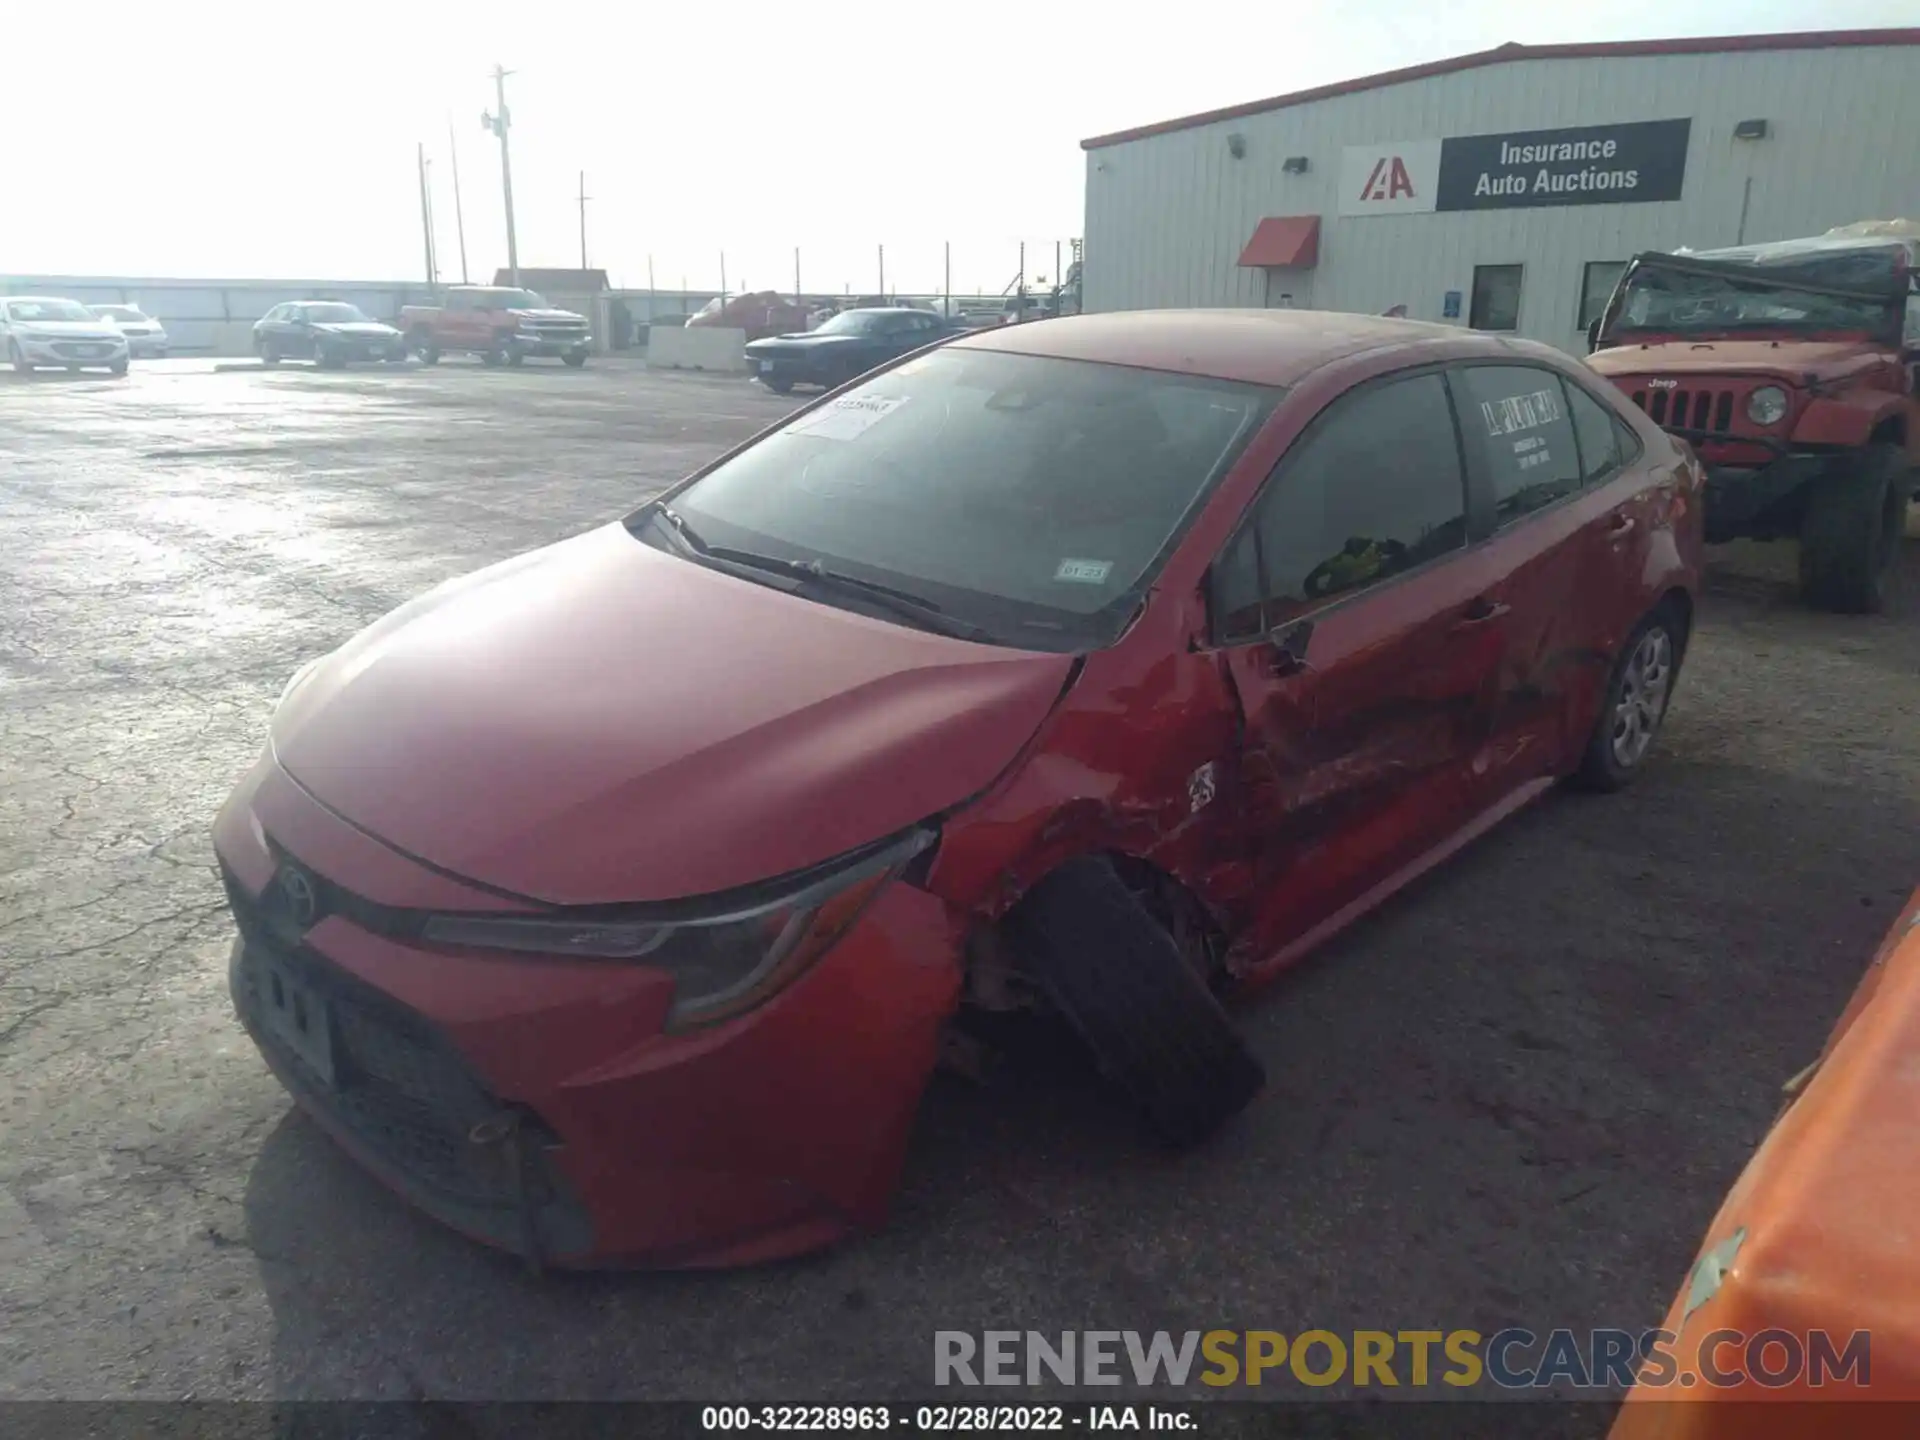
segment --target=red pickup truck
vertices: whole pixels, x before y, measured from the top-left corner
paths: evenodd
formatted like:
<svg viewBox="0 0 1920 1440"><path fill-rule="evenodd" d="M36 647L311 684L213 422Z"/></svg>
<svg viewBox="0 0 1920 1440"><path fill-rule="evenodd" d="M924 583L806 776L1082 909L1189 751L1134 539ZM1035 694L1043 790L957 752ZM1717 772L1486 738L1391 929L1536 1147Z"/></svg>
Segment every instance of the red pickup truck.
<svg viewBox="0 0 1920 1440"><path fill-rule="evenodd" d="M443 353L479 354L487 365L519 365L527 356L556 356L575 369L585 365L591 344L589 320L573 312L552 308L534 291L503 287L457 286L445 290L443 305L411 305L402 308L399 321L409 349L427 364L437 363Z"/></svg>

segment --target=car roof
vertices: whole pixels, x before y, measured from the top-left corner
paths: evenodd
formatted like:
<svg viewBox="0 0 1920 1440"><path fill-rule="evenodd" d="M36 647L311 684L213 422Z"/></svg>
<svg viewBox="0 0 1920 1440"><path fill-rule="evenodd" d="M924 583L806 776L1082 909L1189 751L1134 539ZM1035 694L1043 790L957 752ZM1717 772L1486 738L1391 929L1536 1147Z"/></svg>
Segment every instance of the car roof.
<svg viewBox="0 0 1920 1440"><path fill-rule="evenodd" d="M1466 358L1478 353L1553 358L1555 353L1543 347L1445 325L1342 313L1284 309L1206 309L1115 312L1067 317L976 332L951 343L962 347L1104 362L1266 385L1290 386L1318 367L1362 352L1387 348L1432 352L1426 359Z"/></svg>

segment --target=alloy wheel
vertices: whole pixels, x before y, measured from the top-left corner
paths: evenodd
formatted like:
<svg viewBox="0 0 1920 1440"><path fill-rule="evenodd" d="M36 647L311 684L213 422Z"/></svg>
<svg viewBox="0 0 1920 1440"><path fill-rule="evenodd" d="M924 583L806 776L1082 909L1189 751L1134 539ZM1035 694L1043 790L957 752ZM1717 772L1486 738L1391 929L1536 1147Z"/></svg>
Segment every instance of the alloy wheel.
<svg viewBox="0 0 1920 1440"><path fill-rule="evenodd" d="M1611 720L1610 744L1615 762L1624 769L1632 769L1643 759L1665 712L1673 674L1673 645L1668 630L1656 624L1641 636L1623 670Z"/></svg>

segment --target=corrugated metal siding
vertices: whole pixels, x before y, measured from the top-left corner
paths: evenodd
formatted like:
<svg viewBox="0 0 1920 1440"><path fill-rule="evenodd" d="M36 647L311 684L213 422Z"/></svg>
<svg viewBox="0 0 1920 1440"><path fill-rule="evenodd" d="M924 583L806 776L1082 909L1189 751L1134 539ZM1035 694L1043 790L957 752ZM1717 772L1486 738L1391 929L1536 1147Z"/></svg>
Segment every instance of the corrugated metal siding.
<svg viewBox="0 0 1920 1440"><path fill-rule="evenodd" d="M1748 177L1753 181L1744 240L1791 239L1855 220L1920 214L1920 47L1511 62L1160 135L1088 151L1084 292L1087 310L1188 306L1259 306L1291 291L1294 306L1376 313L1403 302L1412 318L1439 321L1445 291L1460 290L1466 311L1475 264L1525 264L1519 333L1559 345L1578 344L1577 307L1584 263L1625 260L1637 250L1734 244ZM1340 218L1336 190L1342 149L1349 145L1684 117L1693 120L1683 197L1672 202ZM1319 265L1306 273L1243 271L1236 258L1262 216L1318 213L1324 217ZM1733 141L1734 124L1751 117L1770 121L1767 140ZM1308 175L1284 175L1281 162L1294 154L1310 158ZM1236 131L1246 139L1245 158L1232 160L1225 138Z"/></svg>

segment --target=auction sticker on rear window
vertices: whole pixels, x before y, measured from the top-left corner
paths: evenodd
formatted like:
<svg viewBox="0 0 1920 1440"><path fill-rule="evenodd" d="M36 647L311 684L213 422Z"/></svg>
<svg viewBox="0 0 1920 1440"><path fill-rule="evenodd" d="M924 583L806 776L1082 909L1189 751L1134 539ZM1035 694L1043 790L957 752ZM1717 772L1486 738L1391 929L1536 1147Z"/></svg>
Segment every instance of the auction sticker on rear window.
<svg viewBox="0 0 1920 1440"><path fill-rule="evenodd" d="M1063 559L1057 568L1054 579L1059 582L1101 584L1105 582L1112 568L1112 562L1081 559Z"/></svg>
<svg viewBox="0 0 1920 1440"><path fill-rule="evenodd" d="M787 427L787 433L812 435L818 438L849 440L857 437L893 411L907 402L906 397L846 396L821 406L800 417Z"/></svg>

